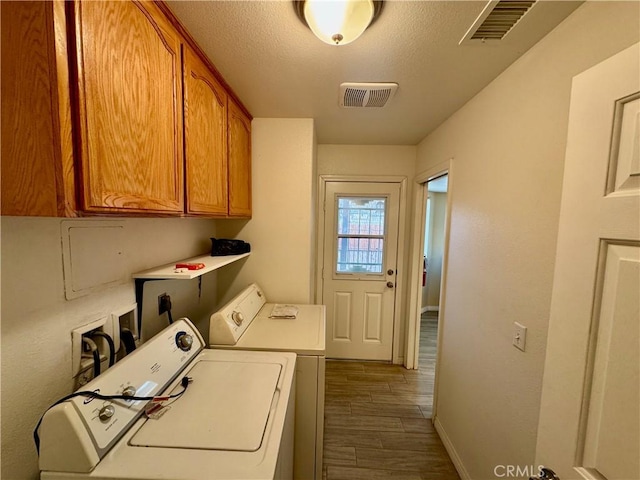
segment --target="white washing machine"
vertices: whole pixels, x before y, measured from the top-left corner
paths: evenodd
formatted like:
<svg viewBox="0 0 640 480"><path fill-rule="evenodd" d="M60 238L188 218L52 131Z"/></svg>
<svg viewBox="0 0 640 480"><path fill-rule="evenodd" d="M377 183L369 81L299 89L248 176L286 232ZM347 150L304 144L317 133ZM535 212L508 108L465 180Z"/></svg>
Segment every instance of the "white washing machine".
<svg viewBox="0 0 640 480"><path fill-rule="evenodd" d="M322 480L325 372L325 334L326 314L324 305L292 305L283 309L285 314L290 310L296 313L295 318L272 318L276 304L268 303L264 292L254 283L248 287L220 310L212 315L210 321L210 347L218 349L232 349L293 352L298 355L296 366L296 403L294 449L294 478L300 480Z"/></svg>
<svg viewBox="0 0 640 480"><path fill-rule="evenodd" d="M291 353L225 351L205 349L205 342L188 319L180 319L87 385L84 390L104 395L115 394L125 398L103 399L87 396L77 396L48 409L39 428L41 479L197 480L262 479L291 479L293 472L293 428L296 356ZM179 397L167 400L156 396L171 394Z"/></svg>

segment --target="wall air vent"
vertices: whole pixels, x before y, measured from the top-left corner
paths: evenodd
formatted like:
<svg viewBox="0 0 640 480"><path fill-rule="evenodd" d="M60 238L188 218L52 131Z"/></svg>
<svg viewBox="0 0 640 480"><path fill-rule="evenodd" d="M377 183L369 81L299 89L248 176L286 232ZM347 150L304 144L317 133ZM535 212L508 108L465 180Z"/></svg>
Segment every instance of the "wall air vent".
<svg viewBox="0 0 640 480"><path fill-rule="evenodd" d="M460 44L502 40L533 6L537 0L490 0L487 5L459 43Z"/></svg>
<svg viewBox="0 0 640 480"><path fill-rule="evenodd" d="M398 83L342 83L340 86L340 106L344 108L373 107L384 107L387 103L394 95L398 87Z"/></svg>

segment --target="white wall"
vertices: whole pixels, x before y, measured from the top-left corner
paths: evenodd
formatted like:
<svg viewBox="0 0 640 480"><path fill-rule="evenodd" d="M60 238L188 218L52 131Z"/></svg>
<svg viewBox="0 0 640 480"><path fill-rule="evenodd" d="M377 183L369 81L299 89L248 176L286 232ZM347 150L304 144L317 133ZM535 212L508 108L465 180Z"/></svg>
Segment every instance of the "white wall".
<svg viewBox="0 0 640 480"><path fill-rule="evenodd" d="M639 2L587 2L423 141L418 148L418 173L453 156L453 173L450 177L452 202L450 249L438 391L437 422L454 447L464 469L472 479L495 478L493 470L497 464L532 465L534 458L559 213L571 77L639 40ZM528 326L527 351L523 353L510 345L514 320Z"/></svg>
<svg viewBox="0 0 640 480"><path fill-rule="evenodd" d="M405 245L399 245L399 249L405 252L404 262L398 266L405 284L400 307L401 311L400 318L405 319L407 293L409 289L407 282L409 271L408 264L408 249L411 236L411 200L413 196L413 184L412 180L415 174L416 146L334 145L318 145L318 175L337 175L368 176L372 175L387 176L404 176L408 178L406 195L407 205L407 218L405 232ZM400 326L400 339L398 351L394 351L394 361L399 362L403 360L405 348L405 330L406 324L404 320Z"/></svg>
<svg viewBox="0 0 640 480"><path fill-rule="evenodd" d="M69 301L65 300L61 238L61 219L50 218L1 217L2 288L1 323L2 393L2 478L14 480L37 478L38 467L32 432L39 418L51 403L74 390L71 374L71 330L135 302L134 284L130 277L131 273L207 252L210 248L209 237L215 234L215 222L210 220L184 219L116 219L124 225L125 240L119 246L125 257L126 277L122 284L100 289L95 293ZM181 300L187 284L198 285L189 281L178 287L173 280L165 286L172 293L175 316L188 314L200 324L206 323L211 306L209 302L215 295L215 273L210 273L203 282L203 300L198 304L197 296L193 308L186 308ZM104 268L104 259L96 254L95 269ZM157 294L144 302L157 302ZM165 289L159 282L154 282L156 289ZM72 222L97 221L80 219Z"/></svg>
<svg viewBox="0 0 640 480"><path fill-rule="evenodd" d="M241 239L250 243L252 254L247 259L220 272L218 279L218 291L221 302L226 302L249 284L255 282L263 288L269 302L313 303L315 252L315 133L313 119L273 119L259 118L252 121L252 186L253 215L250 221L241 220L220 222L218 232L221 237Z"/></svg>

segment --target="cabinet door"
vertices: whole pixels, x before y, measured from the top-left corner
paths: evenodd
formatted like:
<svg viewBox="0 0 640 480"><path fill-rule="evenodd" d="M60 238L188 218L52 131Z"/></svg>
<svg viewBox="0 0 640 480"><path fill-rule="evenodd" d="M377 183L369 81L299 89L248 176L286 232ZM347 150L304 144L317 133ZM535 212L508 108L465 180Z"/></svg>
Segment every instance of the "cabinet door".
<svg viewBox="0 0 640 480"><path fill-rule="evenodd" d="M1 93L2 127L1 199L2 215L37 216L75 216L75 198L73 170L73 149L71 135L71 118L67 60L66 27L63 2L1 1Z"/></svg>
<svg viewBox="0 0 640 480"><path fill-rule="evenodd" d="M75 3L75 27L77 48L82 197L84 210L90 212L149 212L178 213L183 212L182 95L180 37L156 6L149 2L119 1L101 2L87 1Z"/></svg>
<svg viewBox="0 0 640 480"><path fill-rule="evenodd" d="M184 107L185 129L185 157L187 213L196 214L227 216L227 94L206 65L189 47L184 46Z"/></svg>
<svg viewBox="0 0 640 480"><path fill-rule="evenodd" d="M251 197L251 122L249 118L234 101L230 100L229 105L228 125L229 145L229 216L251 217L252 210Z"/></svg>

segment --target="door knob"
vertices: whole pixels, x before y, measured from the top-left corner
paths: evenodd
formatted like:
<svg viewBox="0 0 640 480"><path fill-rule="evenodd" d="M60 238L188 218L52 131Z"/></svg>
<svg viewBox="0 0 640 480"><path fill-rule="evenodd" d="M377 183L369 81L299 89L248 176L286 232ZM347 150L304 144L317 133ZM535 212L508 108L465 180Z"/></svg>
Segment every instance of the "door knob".
<svg viewBox="0 0 640 480"><path fill-rule="evenodd" d="M395 286L393 282L390 281L386 283L386 286L389 288L394 288L394 286Z"/></svg>
<svg viewBox="0 0 640 480"><path fill-rule="evenodd" d="M550 469L545 467L540 467L540 471L538 476L536 477L530 477L530 479L528 480L560 480L553 470Z"/></svg>
<svg viewBox="0 0 640 480"><path fill-rule="evenodd" d="M394 270L392 269L388 269L387 271L387 275L392 275L394 274Z"/></svg>

